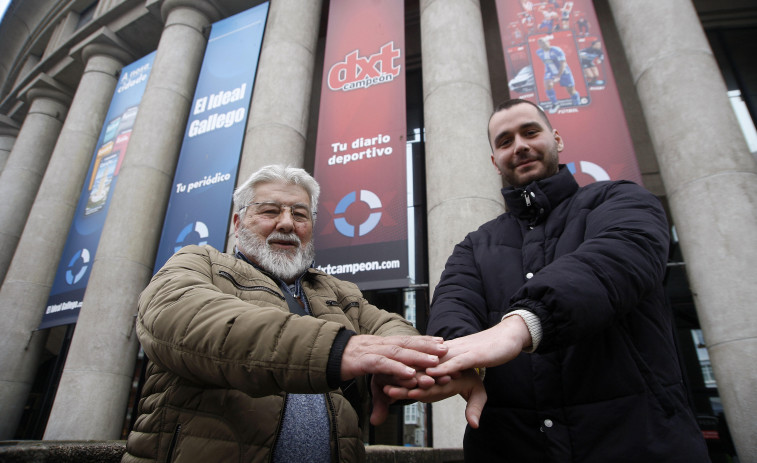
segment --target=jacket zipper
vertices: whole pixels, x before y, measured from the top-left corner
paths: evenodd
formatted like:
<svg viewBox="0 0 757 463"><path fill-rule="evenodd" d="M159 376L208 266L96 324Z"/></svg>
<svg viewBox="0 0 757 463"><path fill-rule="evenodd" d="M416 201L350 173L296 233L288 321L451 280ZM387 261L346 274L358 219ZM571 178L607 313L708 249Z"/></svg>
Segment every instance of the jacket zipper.
<svg viewBox="0 0 757 463"><path fill-rule="evenodd" d="M236 281L232 275L227 272L223 271L219 271L218 274L223 277L227 279L238 289L249 291L261 290L267 292L276 296L281 300L285 300L284 296L278 292L272 289L265 286L260 285L256 286L250 286L242 285Z"/></svg>
<svg viewBox="0 0 757 463"><path fill-rule="evenodd" d="M285 411L288 398L288 393L284 393L284 398L279 416L278 422L276 430L275 436L268 459L269 463L273 462L273 455L277 445L280 435L281 429L283 425L283 415Z"/></svg>
<svg viewBox="0 0 757 463"><path fill-rule="evenodd" d="M349 303L344 307L341 306L337 301L331 300L326 300L325 302L327 306L337 306L339 307L345 312L351 308L351 307L355 307L359 306L359 302L353 301Z"/></svg>
<svg viewBox="0 0 757 463"><path fill-rule="evenodd" d="M331 393L324 393L326 400L332 420L331 421L331 431L333 434L332 438L335 444L335 461L340 461L339 454L340 454L337 422L337 416L335 410Z"/></svg>
<svg viewBox="0 0 757 463"><path fill-rule="evenodd" d="M167 462L171 462L173 459L173 455L178 439L181 429L181 425L182 424L178 423L175 429L170 442L166 460Z"/></svg>
<svg viewBox="0 0 757 463"><path fill-rule="evenodd" d="M525 190L524 189L522 195L527 207L531 207L531 201L529 195L529 193Z"/></svg>

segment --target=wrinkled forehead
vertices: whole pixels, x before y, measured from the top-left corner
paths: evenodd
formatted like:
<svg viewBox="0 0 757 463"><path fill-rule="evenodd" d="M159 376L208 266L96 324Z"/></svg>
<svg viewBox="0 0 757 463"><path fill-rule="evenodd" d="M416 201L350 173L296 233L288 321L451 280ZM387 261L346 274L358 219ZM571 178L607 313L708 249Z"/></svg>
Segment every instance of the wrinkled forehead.
<svg viewBox="0 0 757 463"><path fill-rule="evenodd" d="M266 202L270 201L285 204L302 204L310 206L310 198L305 188L299 185L281 182L263 182L255 186L253 200L257 202Z"/></svg>

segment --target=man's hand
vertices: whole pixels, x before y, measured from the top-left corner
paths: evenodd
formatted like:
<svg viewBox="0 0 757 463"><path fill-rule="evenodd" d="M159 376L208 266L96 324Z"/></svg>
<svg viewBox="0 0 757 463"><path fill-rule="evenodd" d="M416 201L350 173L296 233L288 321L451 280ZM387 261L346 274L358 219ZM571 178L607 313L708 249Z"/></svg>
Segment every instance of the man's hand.
<svg viewBox="0 0 757 463"><path fill-rule="evenodd" d="M383 387L383 394L392 401L406 399L416 400L427 403L442 400L455 395L460 394L467 402L465 414L467 421L472 428L478 428L481 414L487 399L487 394L480 378L473 368L462 372L455 378L443 384L440 382L426 389L418 388L412 389L396 385L388 384ZM376 405L374 394L374 414ZM373 424L373 414L370 420Z"/></svg>
<svg viewBox="0 0 757 463"><path fill-rule="evenodd" d="M357 335L351 337L346 346L342 357L341 370L341 379L345 381L366 374L385 375L402 380L416 380L416 369L421 371L439 364L439 358L447 354L448 348L443 343L442 338L427 336L393 336L385 337L369 335ZM428 384L432 379L421 379ZM445 373L437 376L445 376Z"/></svg>
<svg viewBox="0 0 757 463"><path fill-rule="evenodd" d="M422 389L428 389L436 385L444 385L450 382L451 378L447 376L436 378L431 377L422 372L416 372L415 378L407 379L403 379L381 374L373 375L371 379L372 409L370 420L371 424L375 426L379 425L384 422L388 414L388 407L397 400L408 397L399 397L401 393L397 392L398 397L390 397L383 391L394 389L401 391L406 395L406 391L417 388Z"/></svg>
<svg viewBox="0 0 757 463"><path fill-rule="evenodd" d="M448 353L443 357L440 365L426 369L427 374L433 377L451 375L457 372L479 367L493 367L509 362L520 354L524 347L531 345L531 338L527 326L520 316L511 316L489 329L470 335L444 342L449 348Z"/></svg>

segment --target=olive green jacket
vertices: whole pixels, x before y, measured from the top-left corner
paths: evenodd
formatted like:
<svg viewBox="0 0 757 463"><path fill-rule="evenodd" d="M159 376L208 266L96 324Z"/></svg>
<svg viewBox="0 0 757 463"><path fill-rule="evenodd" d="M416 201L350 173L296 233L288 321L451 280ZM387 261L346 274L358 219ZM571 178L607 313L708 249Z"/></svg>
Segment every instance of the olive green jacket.
<svg viewBox="0 0 757 463"><path fill-rule="evenodd" d="M137 323L137 334L149 361L146 380L139 407L140 414L129 437L123 462L257 462L270 461L280 427L286 393L325 393L330 418L331 453L335 461L364 461L363 435L357 412L339 390L333 390L327 383L326 368L332 344L338 332L345 327L359 334L388 335L414 335L418 332L400 316L379 309L366 301L356 286L311 268L301 282L313 316L300 317L289 312L287 303L276 281L242 260L208 246L187 246L174 255L154 277L140 296ZM357 387L364 418L368 409L368 388L364 377L350 387Z"/></svg>

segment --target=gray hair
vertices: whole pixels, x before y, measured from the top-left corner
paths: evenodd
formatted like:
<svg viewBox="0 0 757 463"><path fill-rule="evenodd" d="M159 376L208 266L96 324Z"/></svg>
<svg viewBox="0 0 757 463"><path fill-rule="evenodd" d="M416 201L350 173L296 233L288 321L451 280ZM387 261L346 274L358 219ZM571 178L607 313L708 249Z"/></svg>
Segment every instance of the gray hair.
<svg viewBox="0 0 757 463"><path fill-rule="evenodd" d="M261 168L250 176L245 183L236 189L233 196L234 208L236 212L253 201L255 194L255 189L257 185L265 183L281 183L300 186L305 189L310 198L311 208L312 212L317 212L318 200L320 192L320 187L314 178L303 169L289 166L279 165L269 165ZM315 213L312 218L315 219Z"/></svg>

